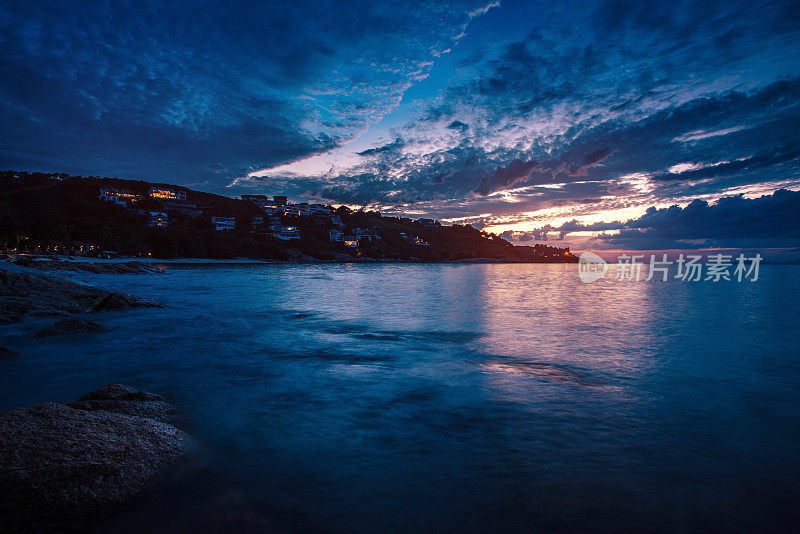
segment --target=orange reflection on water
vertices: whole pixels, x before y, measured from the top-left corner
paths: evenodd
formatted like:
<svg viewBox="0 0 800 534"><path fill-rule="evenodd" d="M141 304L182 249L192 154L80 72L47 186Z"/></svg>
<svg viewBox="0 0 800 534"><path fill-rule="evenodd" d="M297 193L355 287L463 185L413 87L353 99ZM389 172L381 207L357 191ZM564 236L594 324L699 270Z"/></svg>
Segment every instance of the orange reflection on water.
<svg viewBox="0 0 800 534"><path fill-rule="evenodd" d="M652 368L659 341L653 328L656 313L653 308L653 291L664 291L667 286L656 282L621 282L614 279L612 267L608 277L591 284L584 284L579 279L576 264L563 265L487 265L487 283L483 284L483 337L477 341L480 351L496 356L493 360L480 365L487 375L488 388L524 396L532 393L522 385L529 384L530 380L574 384L580 386L614 386L607 377L638 377Z"/></svg>

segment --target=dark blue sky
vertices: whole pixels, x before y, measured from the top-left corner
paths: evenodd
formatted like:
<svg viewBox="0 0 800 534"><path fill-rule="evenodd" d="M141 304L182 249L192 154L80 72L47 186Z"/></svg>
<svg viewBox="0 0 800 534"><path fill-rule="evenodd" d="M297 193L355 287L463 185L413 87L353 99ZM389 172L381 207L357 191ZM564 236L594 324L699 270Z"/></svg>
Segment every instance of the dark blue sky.
<svg viewBox="0 0 800 534"><path fill-rule="evenodd" d="M260 191L474 223L520 240L541 237L542 226L586 237L604 225L605 231L624 230L614 239L653 237L654 233L636 226L648 207L688 206L695 199L714 205L718 198L743 194L729 229L743 239L766 239L762 228L780 224L783 245L800 239L798 194L755 201L780 189L800 190L800 9L796 1L572 2L453 1L449 2L258 2L175 2L0 2L0 169L53 171L157 180L228 194ZM657 235L663 244L721 246L732 234L726 230L705 236ZM763 208L768 201L787 213ZM750 211L762 218L749 224Z"/></svg>

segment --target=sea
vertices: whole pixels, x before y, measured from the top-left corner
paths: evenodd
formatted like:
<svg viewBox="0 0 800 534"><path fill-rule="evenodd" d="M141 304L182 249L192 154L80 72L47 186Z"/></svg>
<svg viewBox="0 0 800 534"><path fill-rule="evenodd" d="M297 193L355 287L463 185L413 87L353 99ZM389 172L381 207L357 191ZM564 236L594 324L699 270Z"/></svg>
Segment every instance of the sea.
<svg viewBox="0 0 800 534"><path fill-rule="evenodd" d="M614 265L603 279L583 284L575 264L309 264L166 265L164 274L68 274L74 280L154 299L168 307L105 312L89 317L107 328L105 332L48 338L32 337L54 319L39 319L0 327L0 343L21 352L19 357L0 361L0 411L47 401L67 402L108 383L123 383L160 394L179 407L182 425L200 445L194 458L158 486L98 524L101 532L501 532L795 532L800 518L800 266L762 265L757 281L616 280Z"/></svg>

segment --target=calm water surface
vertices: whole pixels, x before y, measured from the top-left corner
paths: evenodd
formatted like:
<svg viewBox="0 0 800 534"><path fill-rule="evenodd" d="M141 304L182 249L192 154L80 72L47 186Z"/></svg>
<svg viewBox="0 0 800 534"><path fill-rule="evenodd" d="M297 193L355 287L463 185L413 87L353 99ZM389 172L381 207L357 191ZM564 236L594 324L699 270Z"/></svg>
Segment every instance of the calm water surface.
<svg viewBox="0 0 800 534"><path fill-rule="evenodd" d="M547 531L596 532L791 531L800 517L800 356L797 320L800 315L800 267L764 266L756 283L616 282L580 283L575 265L253 265L249 266L169 267L166 275L74 275L77 280L158 299L170 308L107 313L93 317L109 329L105 333L35 340L30 336L52 319L0 327L0 342L24 353L22 357L0 362L0 410L46 401L68 401L105 383L125 383L163 394L176 403L185 416L184 426L204 445L201 462L104 525L103 531L173 531L257 528L268 517L270 528L292 532L508 532Z"/></svg>

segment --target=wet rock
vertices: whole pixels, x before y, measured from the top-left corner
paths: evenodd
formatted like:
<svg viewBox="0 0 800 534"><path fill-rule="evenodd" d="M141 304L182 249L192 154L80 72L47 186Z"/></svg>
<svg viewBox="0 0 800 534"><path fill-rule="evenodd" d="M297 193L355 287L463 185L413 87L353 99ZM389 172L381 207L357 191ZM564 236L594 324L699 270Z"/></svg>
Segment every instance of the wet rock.
<svg viewBox="0 0 800 534"><path fill-rule="evenodd" d="M55 317L59 316L64 317L68 317L69 313L65 311L60 310L48 309L37 309L27 313L28 316L35 318Z"/></svg>
<svg viewBox="0 0 800 534"><path fill-rule="evenodd" d="M93 312L111 309L119 309L133 307L160 307L157 303L149 299L117 293L111 293L102 297L90 305L89 310Z"/></svg>
<svg viewBox="0 0 800 534"><path fill-rule="evenodd" d="M173 426L155 419L102 410L87 410L56 403L46 403L0 413L0 499L0 524L11 531L80 529L85 527L109 507L126 501L157 481L165 471L193 448L193 442L187 434ZM131 402L165 402L159 397L124 386L109 386L83 397L103 397L97 401Z"/></svg>
<svg viewBox="0 0 800 534"><path fill-rule="evenodd" d="M148 392L129 386L118 384L110 384L81 396L77 401L96 400L121 400L142 402L159 401L164 401L163 397L153 393Z"/></svg>
<svg viewBox="0 0 800 534"><path fill-rule="evenodd" d="M100 410L134 416L151 418L165 422L173 422L177 416L175 409L160 396L127 386L116 384L112 384L86 394L81 397L76 401L69 404L70 407L90 411Z"/></svg>
<svg viewBox="0 0 800 534"><path fill-rule="evenodd" d="M14 264L27 267L35 266L36 262L37 261L27 258L23 257L19 257L13 261Z"/></svg>
<svg viewBox="0 0 800 534"><path fill-rule="evenodd" d="M60 335L65 335L105 330L103 326L97 323L90 321L72 317L68 317L58 321L48 328L37 333L35 337L44 337Z"/></svg>
<svg viewBox="0 0 800 534"><path fill-rule="evenodd" d="M17 272L0 269L0 324L19 321L28 316L39 316L89 312L115 308L146 307L159 307L154 301L88 286L57 278L24 272Z"/></svg>
<svg viewBox="0 0 800 534"><path fill-rule="evenodd" d="M0 360L9 359L14 358L19 356L18 352L8 348L4 346L0 346Z"/></svg>
<svg viewBox="0 0 800 534"><path fill-rule="evenodd" d="M64 261L56 258L43 261L24 260L16 262L17 264L42 270L49 271L83 271L95 274L133 274L156 273L163 273L163 270L155 266L140 261L118 262L106 262L96 263L84 261Z"/></svg>
<svg viewBox="0 0 800 534"><path fill-rule="evenodd" d="M0 296L0 300L5 302L0 303L0 324L18 321L29 312L38 312L42 310L31 310L30 307L23 303L15 302L11 302L3 296Z"/></svg>

